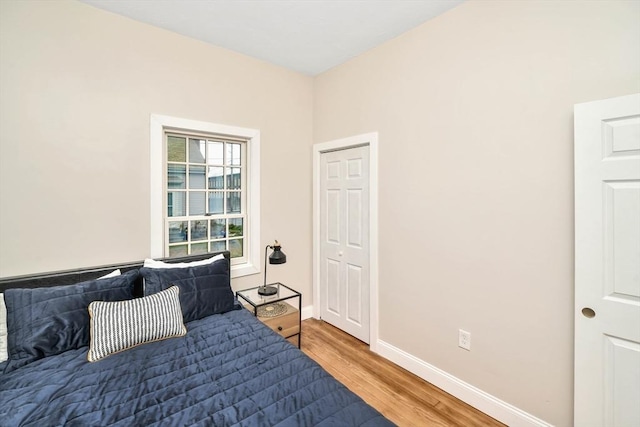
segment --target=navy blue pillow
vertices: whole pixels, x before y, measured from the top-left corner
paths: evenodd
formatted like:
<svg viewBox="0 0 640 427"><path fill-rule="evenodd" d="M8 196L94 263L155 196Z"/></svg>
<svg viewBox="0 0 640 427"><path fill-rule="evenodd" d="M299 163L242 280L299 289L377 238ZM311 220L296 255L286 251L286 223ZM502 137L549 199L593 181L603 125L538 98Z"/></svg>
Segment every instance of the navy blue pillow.
<svg viewBox="0 0 640 427"><path fill-rule="evenodd" d="M7 311L8 348L9 359L4 371L6 373L39 359L88 345L90 336L90 320L87 308L92 301L118 301L132 299L134 283L138 276L138 271L134 270L115 277L98 279L71 285L43 288L21 289L7 289L4 294Z"/></svg>
<svg viewBox="0 0 640 427"><path fill-rule="evenodd" d="M180 290L179 294L184 320L186 322L203 318L210 315L234 310L234 295L230 285L229 264L228 259L222 259L206 265L182 268L152 268L144 267L139 270L144 279L144 295L148 296L166 289L173 285L178 286Z"/></svg>

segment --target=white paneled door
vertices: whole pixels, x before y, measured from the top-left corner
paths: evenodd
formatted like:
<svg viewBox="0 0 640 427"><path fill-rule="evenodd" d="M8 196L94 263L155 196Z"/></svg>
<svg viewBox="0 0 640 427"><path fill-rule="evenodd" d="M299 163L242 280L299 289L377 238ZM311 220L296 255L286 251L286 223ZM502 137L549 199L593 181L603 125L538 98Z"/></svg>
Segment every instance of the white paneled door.
<svg viewBox="0 0 640 427"><path fill-rule="evenodd" d="M324 320L369 344L369 283L370 279L369 256L369 146L360 147L322 153L320 163L320 256L319 265L321 309L320 316Z"/></svg>
<svg viewBox="0 0 640 427"><path fill-rule="evenodd" d="M640 427L640 94L575 105L575 349L574 426Z"/></svg>

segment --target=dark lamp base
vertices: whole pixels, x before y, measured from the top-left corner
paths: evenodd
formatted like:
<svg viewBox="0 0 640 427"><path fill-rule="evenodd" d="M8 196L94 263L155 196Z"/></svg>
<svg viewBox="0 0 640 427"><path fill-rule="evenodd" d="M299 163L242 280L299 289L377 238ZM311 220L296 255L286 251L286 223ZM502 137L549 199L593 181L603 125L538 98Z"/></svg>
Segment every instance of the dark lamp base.
<svg viewBox="0 0 640 427"><path fill-rule="evenodd" d="M258 294L268 296L276 294L278 292L277 288L276 288L272 286L263 286L258 288Z"/></svg>

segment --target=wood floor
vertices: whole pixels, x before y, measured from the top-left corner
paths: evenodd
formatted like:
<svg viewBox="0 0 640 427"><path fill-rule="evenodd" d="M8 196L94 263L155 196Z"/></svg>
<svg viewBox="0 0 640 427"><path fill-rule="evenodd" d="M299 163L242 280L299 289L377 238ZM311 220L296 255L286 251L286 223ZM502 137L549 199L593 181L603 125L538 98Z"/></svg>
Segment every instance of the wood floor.
<svg viewBox="0 0 640 427"><path fill-rule="evenodd" d="M308 319L302 322L302 350L336 378L393 422L400 426L504 426L501 423L387 360L371 352L367 345L325 322L314 319Z"/></svg>

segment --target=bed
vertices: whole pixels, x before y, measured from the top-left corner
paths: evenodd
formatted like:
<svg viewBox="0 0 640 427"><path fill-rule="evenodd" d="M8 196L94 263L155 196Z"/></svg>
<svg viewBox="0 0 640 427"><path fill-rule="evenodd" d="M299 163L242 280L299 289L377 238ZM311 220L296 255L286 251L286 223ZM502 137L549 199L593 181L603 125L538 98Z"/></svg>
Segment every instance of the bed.
<svg viewBox="0 0 640 427"><path fill-rule="evenodd" d="M163 425L242 426L388 426L393 424L336 380L296 347L274 332L238 304L230 287L229 254L225 251L213 259L212 255L160 261L160 265L128 264L39 275L0 279L0 291L5 293L9 360L0 363L0 426L104 425L139 426Z"/></svg>

